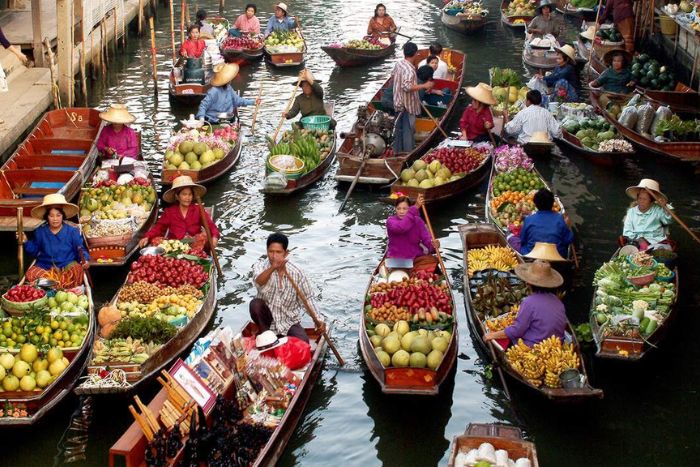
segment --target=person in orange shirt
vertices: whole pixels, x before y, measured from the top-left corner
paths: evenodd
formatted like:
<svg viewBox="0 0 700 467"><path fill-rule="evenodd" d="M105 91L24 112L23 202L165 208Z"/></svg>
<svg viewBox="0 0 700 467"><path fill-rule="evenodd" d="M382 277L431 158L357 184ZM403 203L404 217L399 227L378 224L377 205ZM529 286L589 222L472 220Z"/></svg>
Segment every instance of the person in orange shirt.
<svg viewBox="0 0 700 467"><path fill-rule="evenodd" d="M368 26L367 35L378 39L385 38L391 40L391 33L396 32L397 27L393 19L386 12L386 7L380 3L375 8L374 16L370 20Z"/></svg>

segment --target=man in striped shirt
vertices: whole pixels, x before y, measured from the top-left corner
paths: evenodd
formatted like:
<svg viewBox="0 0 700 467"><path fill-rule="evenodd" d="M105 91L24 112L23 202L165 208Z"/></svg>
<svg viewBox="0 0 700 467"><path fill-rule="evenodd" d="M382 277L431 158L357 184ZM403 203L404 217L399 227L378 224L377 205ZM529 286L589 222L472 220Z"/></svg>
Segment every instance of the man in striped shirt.
<svg viewBox="0 0 700 467"><path fill-rule="evenodd" d="M288 261L288 238L280 233L272 233L267 240L267 256L256 263L253 268L253 281L257 291L257 297L250 302L250 314L252 319L258 327L260 333L270 329L278 335L292 336L308 342L309 338L300 323L301 319L300 311L305 305L290 282L290 278L296 283L320 318L319 313L313 298L314 292L308 280L302 270ZM325 328L325 324L321 322L321 331Z"/></svg>
<svg viewBox="0 0 700 467"><path fill-rule="evenodd" d="M519 144L524 144L528 143L535 132L546 132L551 139L562 137L561 127L560 123L556 120L548 110L540 106L542 100L542 96L540 92L536 90L530 90L526 96L526 108L522 110L509 122L505 125L505 132L511 136L517 136L517 140Z"/></svg>
<svg viewBox="0 0 700 467"><path fill-rule="evenodd" d="M404 58L396 64L392 74L393 78L393 106L397 114L394 131L393 149L395 153L411 152L415 145L415 128L416 116L421 113L419 94L420 89L430 90L433 86L433 81L428 81L423 84L417 84L417 77L413 59L418 49L414 43L408 42L403 45Z"/></svg>

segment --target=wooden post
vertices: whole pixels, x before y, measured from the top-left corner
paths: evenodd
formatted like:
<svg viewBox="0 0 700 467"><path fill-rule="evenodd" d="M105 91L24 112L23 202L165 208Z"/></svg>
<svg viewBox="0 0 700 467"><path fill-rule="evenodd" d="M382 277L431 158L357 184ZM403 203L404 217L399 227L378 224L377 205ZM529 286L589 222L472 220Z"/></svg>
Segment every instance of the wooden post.
<svg viewBox="0 0 700 467"><path fill-rule="evenodd" d="M139 0L138 22L138 33L140 37L142 35L142 31L144 18L144 11L143 0Z"/></svg>
<svg viewBox="0 0 700 467"><path fill-rule="evenodd" d="M185 18L186 2L187 1L183 0L181 2L181 19L180 23L181 33L181 44L184 43L185 39Z"/></svg>
<svg viewBox="0 0 700 467"><path fill-rule="evenodd" d="M219 0L219 15L223 17L224 9L225 0Z"/></svg>
<svg viewBox="0 0 700 467"><path fill-rule="evenodd" d="M72 0L56 0L57 38L58 72L58 82L60 99L64 106L69 107L73 106L73 99L72 76L73 72L72 63L73 46L72 27L73 16L72 11Z"/></svg>
<svg viewBox="0 0 700 467"><path fill-rule="evenodd" d="M151 43L152 65L153 80L154 84L155 91L156 95L158 91L157 78L157 65L156 48L155 35L154 20L152 16L149 19L150 33Z"/></svg>
<svg viewBox="0 0 700 467"><path fill-rule="evenodd" d="M174 67L177 59L177 52L175 42L174 10L173 1L170 1L169 3L170 13L171 45L172 51L172 55L173 65Z"/></svg>
<svg viewBox="0 0 700 467"><path fill-rule="evenodd" d="M60 104L58 90L56 65L55 64L53 51L47 38L45 38L44 41L46 49L48 53L48 58L50 70L51 79L51 83L53 103L55 109L60 109Z"/></svg>
<svg viewBox="0 0 700 467"><path fill-rule="evenodd" d="M41 14L41 0L31 0L32 29L33 33L33 44L34 62L37 67L45 67L44 52L44 47L42 41Z"/></svg>
<svg viewBox="0 0 700 467"><path fill-rule="evenodd" d="M118 10L116 6L113 11L114 19L114 25L113 23L114 29L114 39L113 48L115 56L118 49L118 20L117 18L118 14Z"/></svg>
<svg viewBox="0 0 700 467"><path fill-rule="evenodd" d="M185 21L188 28L191 23L191 20L189 8L189 5L187 1L185 1Z"/></svg>

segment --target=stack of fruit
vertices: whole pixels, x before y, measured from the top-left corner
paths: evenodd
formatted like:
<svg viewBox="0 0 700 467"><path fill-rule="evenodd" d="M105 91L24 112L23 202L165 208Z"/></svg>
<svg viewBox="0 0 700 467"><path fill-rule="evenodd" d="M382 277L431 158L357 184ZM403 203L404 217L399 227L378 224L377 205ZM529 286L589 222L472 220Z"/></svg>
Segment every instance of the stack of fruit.
<svg viewBox="0 0 700 467"><path fill-rule="evenodd" d="M401 180L400 185L423 188L431 188L458 180L482 166L485 161L490 157L491 146L486 144L471 148L442 147L434 149L420 159L416 160L411 167L403 170L400 175Z"/></svg>
<svg viewBox="0 0 700 467"><path fill-rule="evenodd" d="M16 355L4 352L0 357L0 380L3 390L9 392L19 391L26 392L40 392L49 385L63 373L70 363L59 347L52 347L44 354L40 354L36 346L32 344L24 344Z"/></svg>
<svg viewBox="0 0 700 467"><path fill-rule="evenodd" d="M582 145L597 152L602 142L621 138L617 133L615 126L607 122L605 118L601 116L595 115L590 118L586 117L580 118L567 117L561 122L562 128L579 139Z"/></svg>
<svg viewBox="0 0 700 467"><path fill-rule="evenodd" d="M506 16L510 17L513 16L534 16L535 12L535 4L527 0L512 0L508 5L506 9Z"/></svg>
<svg viewBox="0 0 700 467"><path fill-rule="evenodd" d="M34 310L43 307L47 300L45 290L25 284L14 286L2 296L2 305L5 310L20 312Z"/></svg>
<svg viewBox="0 0 700 467"><path fill-rule="evenodd" d="M303 51L304 47L304 39L295 31L273 31L265 41L265 45L268 52L272 54L291 53L295 53Z"/></svg>
<svg viewBox="0 0 700 467"><path fill-rule="evenodd" d="M238 137L238 132L229 126L221 129L217 129L218 133L211 134L204 130L184 130L171 138L165 154L164 168L171 170L192 170L196 171L210 166L221 160L234 146Z"/></svg>
<svg viewBox="0 0 700 467"><path fill-rule="evenodd" d="M489 332L494 332L501 331L515 323L515 319L520 308L520 304L516 304L510 307L510 312L502 314L495 318L488 319L484 322Z"/></svg>
<svg viewBox="0 0 700 467"><path fill-rule="evenodd" d="M365 37L367 38L351 40L341 45L345 48L365 50L379 50L387 46L377 40L370 37Z"/></svg>
<svg viewBox="0 0 700 467"><path fill-rule="evenodd" d="M128 363L139 364L143 363L156 351L160 348L160 344L148 343L144 343L137 339L128 338L122 339L96 340L93 346L93 351L91 364L95 365L121 363Z"/></svg>
<svg viewBox="0 0 700 467"><path fill-rule="evenodd" d="M477 248L469 249L467 258L468 260L468 276L470 277L477 271L488 269L494 269L502 271L508 271L513 270L518 263L517 258L513 249L509 247L504 247L489 245L482 248Z"/></svg>
<svg viewBox="0 0 700 467"><path fill-rule="evenodd" d="M190 284L197 288L201 288L207 283L209 276L207 272L202 265L196 262L185 259L179 259L166 256L156 255L149 255L141 257L130 266L131 271L127 277L127 284L132 284L139 281L142 281L155 284L162 287L168 286L177 287L186 284Z"/></svg>
<svg viewBox="0 0 700 467"><path fill-rule="evenodd" d="M81 225L86 237L91 238L119 236L129 234L140 227L147 219L157 198L155 189L148 180L135 179L125 185L116 185L86 188L82 191L79 203Z"/></svg>
<svg viewBox="0 0 700 467"><path fill-rule="evenodd" d="M452 0L443 7L443 11L450 16L465 16L469 18L484 16L488 15L488 10L482 6L481 2L468 0L467 1L461 0Z"/></svg>
<svg viewBox="0 0 700 467"><path fill-rule="evenodd" d="M428 368L434 371L438 368L452 339L452 332L445 330L430 330L423 328L419 328L412 331L411 327L407 321L402 320L395 323L392 330L387 324L379 324L367 331L371 343L374 348L376 355L383 367L409 368Z"/></svg>
<svg viewBox="0 0 700 467"><path fill-rule="evenodd" d="M563 344L559 338L552 336L530 348L520 338L517 344L510 347L506 352L507 360L513 368L530 383L537 387L544 386L551 388L560 388L559 374L567 369L580 369L580 360L572 343Z"/></svg>
<svg viewBox="0 0 700 467"><path fill-rule="evenodd" d="M291 155L298 158L304 162L304 174L313 170L324 160L329 156L333 148L335 135L331 130L319 130L300 129L296 128L285 132L279 142L275 144L268 136L269 156L282 155Z"/></svg>
<svg viewBox="0 0 700 467"><path fill-rule="evenodd" d="M264 44L261 38L256 36L246 36L244 37L228 37L222 42L221 47L222 52L229 50L255 50L261 48Z"/></svg>
<svg viewBox="0 0 700 467"><path fill-rule="evenodd" d="M494 196L498 196L506 192L523 192L527 193L545 187L544 183L540 177L535 173L522 168L516 168L516 169L496 175L492 181L492 188Z"/></svg>
<svg viewBox="0 0 700 467"><path fill-rule="evenodd" d="M646 53L643 53L634 57L632 61L631 70L632 76L640 86L649 89L655 90L674 91L676 84L675 77L669 66L662 65L657 60L653 59Z"/></svg>
<svg viewBox="0 0 700 467"><path fill-rule="evenodd" d="M0 338L0 349L19 349L23 343L30 343L40 346L55 346L66 349L80 348L88 331L89 319L86 314L78 314L74 316L66 316L60 315L52 316L44 311L38 311L21 316L2 319Z"/></svg>

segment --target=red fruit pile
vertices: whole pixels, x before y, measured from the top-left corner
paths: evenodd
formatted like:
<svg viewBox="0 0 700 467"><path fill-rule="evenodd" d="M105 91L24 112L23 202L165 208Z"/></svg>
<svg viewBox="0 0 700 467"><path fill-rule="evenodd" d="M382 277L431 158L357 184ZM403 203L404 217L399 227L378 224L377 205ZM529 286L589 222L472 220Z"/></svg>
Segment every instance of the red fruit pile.
<svg viewBox="0 0 700 467"><path fill-rule="evenodd" d="M36 288L29 285L19 285L13 287L6 293L5 298L10 301L15 302L31 302L39 299L45 297L45 291L41 289Z"/></svg>
<svg viewBox="0 0 700 467"><path fill-rule="evenodd" d="M143 281L161 286L179 287L180 285L190 284L200 289L208 280L208 274L201 265L191 261L156 255L149 256L143 256L137 261L131 264L131 271L127 278L127 283L131 284L138 281Z"/></svg>
<svg viewBox="0 0 700 467"><path fill-rule="evenodd" d="M413 314L419 313L420 309L429 309L434 306L437 310L452 315L452 307L450 294L446 282L436 283L439 276L428 272L419 271L411 277L399 282L393 282L386 285L373 286L370 297L370 303L374 309L386 304L407 308Z"/></svg>
<svg viewBox="0 0 700 467"><path fill-rule="evenodd" d="M234 127L230 126L225 126L220 128L215 129L213 133L215 136L219 137L228 141L236 141L238 137L238 132Z"/></svg>
<svg viewBox="0 0 700 467"><path fill-rule="evenodd" d="M424 157L423 160L428 163L437 160L449 169L453 174L464 173L470 173L480 166L483 161L487 156L484 152L471 148L464 148L447 147L443 148L436 148Z"/></svg>
<svg viewBox="0 0 700 467"><path fill-rule="evenodd" d="M151 185L149 181L146 179L142 177L136 177L128 184L130 185L149 186Z"/></svg>
<svg viewBox="0 0 700 467"><path fill-rule="evenodd" d="M222 49L227 50L233 49L237 50L250 49L258 49L262 44L261 42L255 39L239 37L229 37L223 41L222 45Z"/></svg>
<svg viewBox="0 0 700 467"><path fill-rule="evenodd" d="M94 188L108 187L112 186L116 186L117 184L116 180L108 179L107 180L103 180L94 184L93 185Z"/></svg>

